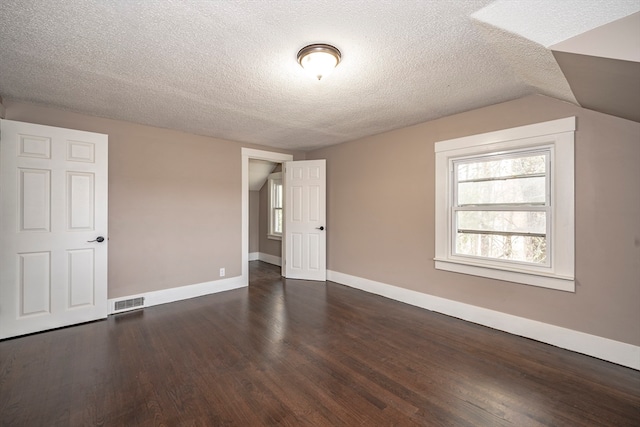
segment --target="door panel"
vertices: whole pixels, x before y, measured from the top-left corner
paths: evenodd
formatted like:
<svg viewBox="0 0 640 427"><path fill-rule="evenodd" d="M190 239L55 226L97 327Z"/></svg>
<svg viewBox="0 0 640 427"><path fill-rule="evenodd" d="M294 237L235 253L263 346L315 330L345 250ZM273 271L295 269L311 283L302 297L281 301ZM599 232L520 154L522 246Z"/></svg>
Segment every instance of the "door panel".
<svg viewBox="0 0 640 427"><path fill-rule="evenodd" d="M42 231L46 232L50 231L50 213L51 209L50 182L50 170L28 169L19 168L19 204L20 232L38 231Z"/></svg>
<svg viewBox="0 0 640 427"><path fill-rule="evenodd" d="M50 313L50 270L51 256L50 252L37 252L35 253L22 253L18 254L19 260L19 278L18 282L20 303L20 309L19 316L22 317L35 314Z"/></svg>
<svg viewBox="0 0 640 427"><path fill-rule="evenodd" d="M67 197L68 230L73 231L94 231L94 224L94 174L90 173L67 172Z"/></svg>
<svg viewBox="0 0 640 427"><path fill-rule="evenodd" d="M107 316L107 241L100 243L94 241L98 235L107 237L107 136L99 134L5 120L0 120L0 241L0 339L102 318Z"/></svg>
<svg viewBox="0 0 640 427"><path fill-rule="evenodd" d="M285 277L300 279L326 281L326 236L325 232L326 222L326 195L325 160L314 160L312 161L298 161L285 163L285 267Z"/></svg>
<svg viewBox="0 0 640 427"><path fill-rule="evenodd" d="M29 157L51 159L51 139L46 137L38 137L26 135L20 135L19 144L20 142L19 153L19 157Z"/></svg>
<svg viewBox="0 0 640 427"><path fill-rule="evenodd" d="M93 295L95 286L94 285L95 270L94 267L94 250L91 248L87 249L67 250L69 273L69 307L75 307L92 305L94 300Z"/></svg>

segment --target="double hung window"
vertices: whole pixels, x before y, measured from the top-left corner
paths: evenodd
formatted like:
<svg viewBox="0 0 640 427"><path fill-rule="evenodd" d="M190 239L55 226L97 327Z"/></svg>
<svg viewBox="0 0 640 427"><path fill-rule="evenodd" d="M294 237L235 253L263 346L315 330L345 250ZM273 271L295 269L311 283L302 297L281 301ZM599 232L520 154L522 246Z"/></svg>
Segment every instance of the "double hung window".
<svg viewBox="0 0 640 427"><path fill-rule="evenodd" d="M533 150L518 151L452 160L453 180L452 233L454 237L453 252L457 256L474 258L483 258L515 263L526 263L536 265L549 265L547 238L551 222L550 183L549 165L551 153L549 149L542 148Z"/></svg>
<svg viewBox="0 0 640 427"><path fill-rule="evenodd" d="M574 163L573 153L575 117L436 143L436 268L451 271L574 292L574 183L573 179Z"/></svg>
<svg viewBox="0 0 640 427"><path fill-rule="evenodd" d="M269 224L268 237L274 239L281 239L283 231L283 192L282 173L278 172L269 175L268 182L269 220Z"/></svg>

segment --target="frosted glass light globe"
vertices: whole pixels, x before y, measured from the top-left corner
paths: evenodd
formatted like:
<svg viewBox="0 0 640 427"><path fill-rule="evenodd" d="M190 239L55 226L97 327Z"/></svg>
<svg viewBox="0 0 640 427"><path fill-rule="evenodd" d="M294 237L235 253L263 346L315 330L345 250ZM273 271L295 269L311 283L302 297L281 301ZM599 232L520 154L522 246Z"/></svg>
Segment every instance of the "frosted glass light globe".
<svg viewBox="0 0 640 427"><path fill-rule="evenodd" d="M339 50L332 46L323 44L317 44L308 46L300 50L298 54L298 61L305 71L319 80L330 74L340 61L341 55Z"/></svg>

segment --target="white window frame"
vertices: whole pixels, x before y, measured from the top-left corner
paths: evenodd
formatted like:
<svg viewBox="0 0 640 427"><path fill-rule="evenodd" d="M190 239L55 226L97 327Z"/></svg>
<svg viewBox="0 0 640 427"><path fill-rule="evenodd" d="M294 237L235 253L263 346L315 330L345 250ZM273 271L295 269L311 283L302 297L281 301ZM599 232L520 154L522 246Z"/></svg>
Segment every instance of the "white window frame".
<svg viewBox="0 0 640 427"><path fill-rule="evenodd" d="M277 172L269 175L267 183L268 199L268 231L267 236L269 239L280 240L282 239L282 233L274 230L275 223L274 206L274 199L275 195L273 190L275 185L283 185L282 176L282 172ZM280 209L284 211L284 205ZM283 203L284 201L284 193L283 195ZM284 191L284 188L281 190Z"/></svg>
<svg viewBox="0 0 640 427"><path fill-rule="evenodd" d="M466 137L435 142L436 171L435 252L435 269L443 270L570 292L575 292L575 258L574 164L575 116L567 118ZM550 149L550 222L547 227L547 251L548 261L546 265L540 265L497 260L488 258L459 256L455 254L453 244L455 236L453 214L454 192L453 161L459 159L496 154L520 150L531 150L536 149Z"/></svg>

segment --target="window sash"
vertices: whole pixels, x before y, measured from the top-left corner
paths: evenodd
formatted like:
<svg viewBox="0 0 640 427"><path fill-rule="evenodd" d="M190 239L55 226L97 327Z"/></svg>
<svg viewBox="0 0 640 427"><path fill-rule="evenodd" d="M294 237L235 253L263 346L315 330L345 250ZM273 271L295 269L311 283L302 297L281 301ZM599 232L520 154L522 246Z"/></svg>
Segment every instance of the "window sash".
<svg viewBox="0 0 640 427"><path fill-rule="evenodd" d="M548 146L531 149L520 149L497 153L456 158L450 159L451 189L450 223L451 229L450 256L454 259L458 257L473 259L477 261L502 264L525 265L549 268L551 264L553 246L551 238L552 224L551 188L552 176L551 162L552 148ZM534 201L530 202L523 201L512 203L493 203L459 204L459 184L473 182L488 182L505 181L532 177L536 178L545 177L545 202ZM543 262L539 262L474 255L457 252L459 234L467 234L503 236L509 239L519 236L525 238L529 237L545 239L545 257ZM545 233L537 233L484 229L479 230L471 229L461 229L458 225L458 212L466 211L489 212L545 212ZM528 173L508 174L496 177L488 176L472 179L459 179L458 172L460 165L488 163L503 160L527 158L538 156L544 156L545 173L536 172Z"/></svg>
<svg viewBox="0 0 640 427"><path fill-rule="evenodd" d="M499 231L484 230L472 229L459 229L455 232L462 234L479 234L488 235L511 236L536 237L545 237L546 239L547 233L535 233L521 232Z"/></svg>
<svg viewBox="0 0 640 427"><path fill-rule="evenodd" d="M475 179L457 180L458 184L461 183L469 183L482 182L497 181L515 179L529 178L546 177L546 174L540 173L533 173L531 174L523 174L513 175L501 177L479 178Z"/></svg>
<svg viewBox="0 0 640 427"><path fill-rule="evenodd" d="M282 235L282 218L283 208L281 207L274 207L273 210L271 229L272 230L271 234L276 235Z"/></svg>
<svg viewBox="0 0 640 427"><path fill-rule="evenodd" d="M268 192L269 190L268 199L269 225L268 236L276 238L280 238L283 233L282 215L283 213L283 186L281 174L277 173L272 175L268 181Z"/></svg>

